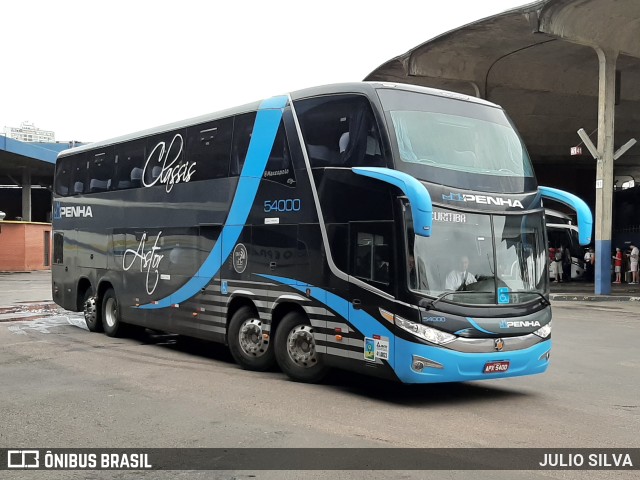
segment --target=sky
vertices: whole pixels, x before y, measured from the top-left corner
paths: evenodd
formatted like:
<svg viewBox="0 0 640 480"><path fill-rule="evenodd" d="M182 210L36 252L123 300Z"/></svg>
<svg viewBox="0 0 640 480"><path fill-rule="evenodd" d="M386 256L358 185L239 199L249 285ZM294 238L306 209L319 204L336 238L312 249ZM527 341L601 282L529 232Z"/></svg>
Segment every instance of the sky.
<svg viewBox="0 0 640 480"><path fill-rule="evenodd" d="M32 0L25 2L3 2L1 11L0 43L3 47L0 59L0 133L27 120L40 129L54 131L57 141L97 141L216 111L303 88L337 82L360 81L379 65L442 33L474 21L532 2L528 0L412 0L233 1L195 0L168 1L116 0L104 1Z"/></svg>

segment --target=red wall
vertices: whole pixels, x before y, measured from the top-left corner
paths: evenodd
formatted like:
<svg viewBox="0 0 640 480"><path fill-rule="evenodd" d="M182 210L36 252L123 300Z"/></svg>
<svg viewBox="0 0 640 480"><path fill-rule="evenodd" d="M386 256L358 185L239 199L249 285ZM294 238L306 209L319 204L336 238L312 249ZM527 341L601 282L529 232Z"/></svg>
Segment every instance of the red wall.
<svg viewBox="0 0 640 480"><path fill-rule="evenodd" d="M50 269L52 245L49 246L49 265L45 266L44 252L45 232L51 232L51 224L45 223L36 223L4 221L0 223L0 271L9 272L18 272Z"/></svg>

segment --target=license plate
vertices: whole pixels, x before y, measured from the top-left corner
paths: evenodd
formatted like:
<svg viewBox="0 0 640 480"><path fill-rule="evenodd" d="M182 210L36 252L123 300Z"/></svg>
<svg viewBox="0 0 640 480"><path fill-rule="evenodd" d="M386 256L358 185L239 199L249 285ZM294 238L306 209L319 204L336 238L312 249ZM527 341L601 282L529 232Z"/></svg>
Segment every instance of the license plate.
<svg viewBox="0 0 640 480"><path fill-rule="evenodd" d="M484 367L483 373L502 373L506 372L509 368L510 362L508 361L495 361L493 362L487 362Z"/></svg>

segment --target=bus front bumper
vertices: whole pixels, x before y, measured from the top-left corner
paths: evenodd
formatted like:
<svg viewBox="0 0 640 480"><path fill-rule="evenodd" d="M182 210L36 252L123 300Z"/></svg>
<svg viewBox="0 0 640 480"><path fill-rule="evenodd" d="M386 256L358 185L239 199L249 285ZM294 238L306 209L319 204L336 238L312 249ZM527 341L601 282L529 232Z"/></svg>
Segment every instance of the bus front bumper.
<svg viewBox="0 0 640 480"><path fill-rule="evenodd" d="M396 338L394 365L396 374L403 383L423 383L456 382L502 378L543 373L548 368L551 346L551 340L547 340L526 349L502 352L482 353L466 353L450 350L443 347L436 347L419 344ZM485 374L486 369L493 370ZM509 365L504 372L505 365Z"/></svg>

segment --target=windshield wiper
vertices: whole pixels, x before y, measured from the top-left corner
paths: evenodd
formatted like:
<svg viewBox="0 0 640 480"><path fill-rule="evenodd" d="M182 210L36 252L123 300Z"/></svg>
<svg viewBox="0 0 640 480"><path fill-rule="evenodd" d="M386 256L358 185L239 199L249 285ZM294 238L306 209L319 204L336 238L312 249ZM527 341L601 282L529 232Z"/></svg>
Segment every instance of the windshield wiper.
<svg viewBox="0 0 640 480"><path fill-rule="evenodd" d="M422 298L418 303L419 306L424 308L427 310L434 308L435 304L442 300L446 297L450 295L471 294L485 294L493 292L481 291L447 291L449 292L444 292L433 299L428 299ZM517 290L507 292L510 294L531 294L538 295L543 306L549 306L550 304L549 300L542 293L535 291Z"/></svg>
<svg viewBox="0 0 640 480"><path fill-rule="evenodd" d="M421 299L418 303L419 306L424 308L428 310L434 307L435 304L446 297L450 295L471 294L486 294L492 292L478 291L468 291L460 290L462 291L455 290L457 291L448 291L444 292L433 299Z"/></svg>

